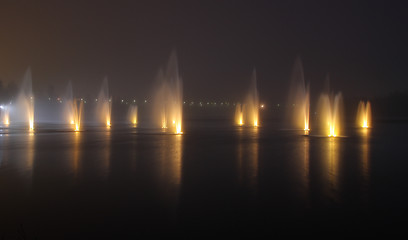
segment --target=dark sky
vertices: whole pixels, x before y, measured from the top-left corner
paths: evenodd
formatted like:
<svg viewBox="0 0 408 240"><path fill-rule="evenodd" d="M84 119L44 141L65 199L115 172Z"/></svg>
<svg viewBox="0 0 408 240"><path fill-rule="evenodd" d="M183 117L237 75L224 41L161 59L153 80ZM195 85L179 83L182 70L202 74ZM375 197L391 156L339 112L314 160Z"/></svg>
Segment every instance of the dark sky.
<svg viewBox="0 0 408 240"><path fill-rule="evenodd" d="M96 96L104 76L108 76L111 94L118 96L142 98L149 97L153 87L154 78L160 66L165 64L173 48L177 51L186 99L205 100L209 99L224 100L241 98L249 84L252 70L256 67L261 99L268 101L278 102L286 99L290 72L296 56L300 55L304 64L306 79L311 82L312 94L322 91L325 75L329 73L333 90L340 90L347 96L365 96L382 95L397 90L408 90L406 75L406 59L408 47L406 8L402 5L403 1L265 1L110 1L38 1L0 0L0 78L5 82L19 82L28 66L32 69L34 88L38 94L45 94L50 86L54 86L56 92L62 94L68 81L72 79L75 95Z"/></svg>

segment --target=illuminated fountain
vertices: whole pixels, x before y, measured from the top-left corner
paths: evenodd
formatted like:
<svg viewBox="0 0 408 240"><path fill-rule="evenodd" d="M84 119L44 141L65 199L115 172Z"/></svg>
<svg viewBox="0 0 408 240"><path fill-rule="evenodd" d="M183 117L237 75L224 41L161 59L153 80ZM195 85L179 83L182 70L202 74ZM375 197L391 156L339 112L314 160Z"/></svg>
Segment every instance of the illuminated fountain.
<svg viewBox="0 0 408 240"><path fill-rule="evenodd" d="M1 113L1 122L6 126L8 126L10 122L10 110L9 106L5 105L1 105L0 107Z"/></svg>
<svg viewBox="0 0 408 240"><path fill-rule="evenodd" d="M73 126L74 131L80 131L82 113L83 111L83 102L84 101L80 100L78 105L78 100L73 97L72 85L71 82L69 82L66 95L64 102L64 113L66 114L65 119L67 119L68 123Z"/></svg>
<svg viewBox="0 0 408 240"><path fill-rule="evenodd" d="M291 77L291 84L289 96L289 102L291 105L289 113L291 122L296 128L304 130L307 135L310 128L309 122L310 100L310 91L309 84L305 83L303 67L302 63L300 58L298 57L295 61Z"/></svg>
<svg viewBox="0 0 408 240"><path fill-rule="evenodd" d="M340 136L341 130L342 106L342 93L337 93L336 95L322 94L319 100L318 112L320 116L320 121L322 129L323 127L324 134L330 137L335 137Z"/></svg>
<svg viewBox="0 0 408 240"><path fill-rule="evenodd" d="M23 122L28 122L30 132L34 130L34 99L32 91L32 80L31 71L32 70L28 69L25 74L24 77L22 84L21 89L16 100L16 103L15 108L17 111L15 112L17 120L18 119L23 119Z"/></svg>
<svg viewBox="0 0 408 240"><path fill-rule="evenodd" d="M158 90L155 95L154 102L154 118L158 120L158 124L163 130L178 134L182 134L182 109L183 105L182 94L182 82L179 76L178 67L177 57L174 51L171 55L165 73L161 69L157 75L159 86Z"/></svg>
<svg viewBox="0 0 408 240"><path fill-rule="evenodd" d="M135 126L137 125L138 121L138 109L137 105L131 105L129 106L128 117L129 121Z"/></svg>
<svg viewBox="0 0 408 240"><path fill-rule="evenodd" d="M363 128L367 128L371 127L371 105L369 101L365 102L360 100L357 113L357 125Z"/></svg>
<svg viewBox="0 0 408 240"><path fill-rule="evenodd" d="M240 103L236 104L235 119L236 124L240 126L245 125L253 126L255 127L259 126L259 98L257 88L256 76L256 72L254 69L251 79L251 84L248 95L247 96L243 105L239 104Z"/></svg>
<svg viewBox="0 0 408 240"><path fill-rule="evenodd" d="M97 104L96 111L98 116L98 120L103 124L105 124L109 128L111 125L111 108L112 104L111 99L109 95L108 85L108 81L106 77L103 81L97 100Z"/></svg>
<svg viewBox="0 0 408 240"><path fill-rule="evenodd" d="M236 106L235 117L235 121L237 125L241 126L245 123L243 121L244 115L244 106L239 103L237 103Z"/></svg>

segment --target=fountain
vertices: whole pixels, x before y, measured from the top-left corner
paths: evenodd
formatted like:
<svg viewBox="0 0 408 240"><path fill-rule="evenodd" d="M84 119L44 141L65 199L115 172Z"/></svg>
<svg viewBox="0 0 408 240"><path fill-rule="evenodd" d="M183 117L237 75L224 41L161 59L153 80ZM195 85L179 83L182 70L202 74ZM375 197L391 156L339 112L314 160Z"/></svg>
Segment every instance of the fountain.
<svg viewBox="0 0 408 240"><path fill-rule="evenodd" d="M137 125L138 121L138 109L137 105L130 105L129 107L128 114L128 118L131 123L135 126Z"/></svg>
<svg viewBox="0 0 408 240"><path fill-rule="evenodd" d="M335 137L340 135L341 131L342 104L342 95L340 92L335 95L331 94L322 94L319 100L318 112L320 116L321 125L325 134L330 137Z"/></svg>
<svg viewBox="0 0 408 240"><path fill-rule="evenodd" d="M244 113L243 115L244 111L244 106L239 103L237 103L236 106L235 117L235 121L237 125L241 126L245 123L243 121Z"/></svg>
<svg viewBox="0 0 408 240"><path fill-rule="evenodd" d="M240 126L246 124L257 127L259 124L259 98L257 88L256 76L256 72L254 69L251 79L251 84L248 95L247 96L243 105L239 104L241 103L236 104L235 119L236 124Z"/></svg>
<svg viewBox="0 0 408 240"><path fill-rule="evenodd" d="M109 128L111 125L111 105L112 107L111 99L109 96L108 83L108 79L105 77L102 84L97 100L97 105L96 110L99 122L106 125Z"/></svg>
<svg viewBox="0 0 408 240"><path fill-rule="evenodd" d="M2 105L0 106L1 112L1 119L2 123L6 126L8 126L10 122L9 117L10 119L10 109L8 105Z"/></svg>
<svg viewBox="0 0 408 240"><path fill-rule="evenodd" d="M64 100L64 113L66 114L65 119L67 119L69 124L73 126L74 131L78 131L80 130L81 120L83 109L83 102L81 99L79 102L79 106L78 104L78 100L73 97L72 85L70 81L67 87L67 89L66 96Z"/></svg>
<svg viewBox="0 0 408 240"><path fill-rule="evenodd" d="M179 76L178 67L177 57L175 52L173 52L170 57L167 66L166 71L159 70L157 78L159 85L159 89L156 93L154 99L154 119L159 120L158 124L162 129L178 134L182 134L182 109L183 105L182 96L182 82Z"/></svg>
<svg viewBox="0 0 408 240"><path fill-rule="evenodd" d="M367 128L371 127L371 105L369 101L365 102L364 101L360 101L358 106L357 117L357 125L363 128Z"/></svg>
<svg viewBox="0 0 408 240"><path fill-rule="evenodd" d="M15 110L16 109L17 111L13 113L16 114L15 118L20 119L24 119L23 122L27 121L29 126L29 130L32 131L34 130L34 99L32 91L32 79L31 72L30 68L28 68L24 76L22 84L21 89L16 100Z"/></svg>
<svg viewBox="0 0 408 240"><path fill-rule="evenodd" d="M289 114L290 116L291 122L296 128L304 130L307 135L310 129L309 121L310 99L310 91L309 84L305 84L304 74L302 62L300 58L301 57L297 57L294 64L291 77L291 84L289 96L289 102L291 106Z"/></svg>

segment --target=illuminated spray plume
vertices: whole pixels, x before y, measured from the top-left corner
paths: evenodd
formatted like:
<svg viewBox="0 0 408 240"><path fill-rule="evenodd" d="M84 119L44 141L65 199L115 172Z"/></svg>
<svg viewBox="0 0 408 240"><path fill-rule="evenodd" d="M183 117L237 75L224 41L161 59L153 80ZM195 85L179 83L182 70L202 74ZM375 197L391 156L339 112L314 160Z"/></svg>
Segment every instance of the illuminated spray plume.
<svg viewBox="0 0 408 240"><path fill-rule="evenodd" d="M111 110L112 104L111 99L109 95L108 83L108 79L106 77L103 81L100 92L99 92L96 110L99 122L100 122L104 125L105 125L109 128L111 125Z"/></svg>
<svg viewBox="0 0 408 240"><path fill-rule="evenodd" d="M293 126L298 129L303 129L307 134L310 129L309 119L310 105L310 89L309 84L305 84L304 72L302 62L298 56L295 61L292 72L291 79L291 83L289 95L289 117Z"/></svg>
<svg viewBox="0 0 408 240"><path fill-rule="evenodd" d="M18 119L22 119L24 123L25 122L28 123L28 127L30 131L34 131L34 97L32 91L32 80L31 71L29 67L24 76L21 88L18 96L16 100L15 109L18 111L14 114L17 114Z"/></svg>
<svg viewBox="0 0 408 240"><path fill-rule="evenodd" d="M364 101L360 101L358 106L357 117L357 122L358 126L363 128L367 128L371 127L371 117L372 119L371 112L371 105L369 101L365 102Z"/></svg>
<svg viewBox="0 0 408 240"><path fill-rule="evenodd" d="M135 126L137 125L138 121L138 107L135 105L130 105L129 107L128 114L128 118L131 123Z"/></svg>
<svg viewBox="0 0 408 240"><path fill-rule="evenodd" d="M7 126L7 124L8 126L10 122L9 118L10 120L10 110L9 106L5 105L1 105L0 107L1 113L0 111L1 115L1 120L3 124Z"/></svg>
<svg viewBox="0 0 408 240"><path fill-rule="evenodd" d="M182 134L182 117L183 99L182 82L179 75L177 57L175 52L173 52L170 57L165 71L159 70L158 74L157 79L159 85L158 90L155 95L154 102L154 118L157 119L159 126L166 131L178 134Z"/></svg>
<svg viewBox="0 0 408 240"><path fill-rule="evenodd" d="M81 121L83 110L83 102L81 99L78 104L78 100L73 97L73 94L72 85L70 81L67 87L67 88L66 96L64 100L64 112L65 116L63 117L68 120L67 121L72 127L74 131L79 131L81 126Z"/></svg>
<svg viewBox="0 0 408 240"><path fill-rule="evenodd" d="M240 103L236 104L235 119L235 123L240 126L245 125L252 126L256 127L259 126L259 97L257 87L256 75L256 71L254 69L251 79L251 86L250 84L249 92L243 104L241 105Z"/></svg>
<svg viewBox="0 0 408 240"><path fill-rule="evenodd" d="M342 107L342 93L337 93L336 95L330 94L322 94L319 100L319 105L318 112L320 116L320 123L323 130L326 135L330 137L336 137L340 135L341 131Z"/></svg>

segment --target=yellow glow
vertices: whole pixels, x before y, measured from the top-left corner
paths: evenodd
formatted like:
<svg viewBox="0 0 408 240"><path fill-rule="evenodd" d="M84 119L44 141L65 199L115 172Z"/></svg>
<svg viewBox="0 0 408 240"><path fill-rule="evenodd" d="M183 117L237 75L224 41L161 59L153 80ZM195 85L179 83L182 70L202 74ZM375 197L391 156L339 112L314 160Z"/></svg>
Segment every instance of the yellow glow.
<svg viewBox="0 0 408 240"><path fill-rule="evenodd" d="M360 101L358 108L357 117L357 125L363 128L367 128L371 127L371 105L369 101L365 102L364 101Z"/></svg>
<svg viewBox="0 0 408 240"><path fill-rule="evenodd" d="M176 128L176 134L183 134L183 132L181 130L181 123L177 123ZM175 121L174 122L175 124Z"/></svg>
<svg viewBox="0 0 408 240"><path fill-rule="evenodd" d="M264 104L263 105L262 103L261 108L264 108Z"/></svg>
<svg viewBox="0 0 408 240"><path fill-rule="evenodd" d="M110 119L109 121L108 119L106 123L107 127L110 127L111 125Z"/></svg>
<svg viewBox="0 0 408 240"><path fill-rule="evenodd" d="M79 125L77 123L75 126L75 131L79 131Z"/></svg>
<svg viewBox="0 0 408 240"><path fill-rule="evenodd" d="M130 105L129 108L128 113L129 121L136 127L138 120L138 107L135 105Z"/></svg>
<svg viewBox="0 0 408 240"><path fill-rule="evenodd" d="M243 122L242 117L239 121L239 125L242 126L243 124Z"/></svg>
<svg viewBox="0 0 408 240"><path fill-rule="evenodd" d="M71 119L70 124L74 125L72 124L75 124L74 120L72 120Z"/></svg>
<svg viewBox="0 0 408 240"><path fill-rule="evenodd" d="M29 130L32 131L34 130L34 123L33 119L30 119L29 124Z"/></svg>
<svg viewBox="0 0 408 240"><path fill-rule="evenodd" d="M177 121L173 120L173 124L177 123L175 122Z"/></svg>
<svg viewBox="0 0 408 240"><path fill-rule="evenodd" d="M258 125L258 121L256 119L254 122L254 126L257 127Z"/></svg>

